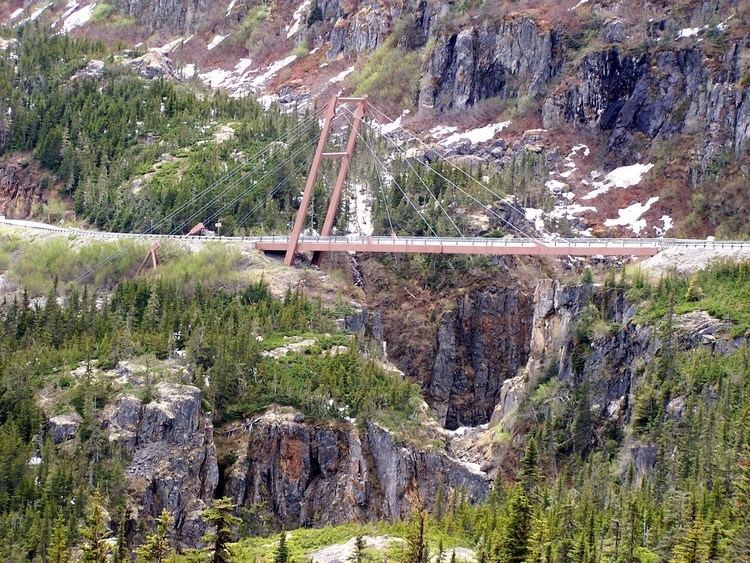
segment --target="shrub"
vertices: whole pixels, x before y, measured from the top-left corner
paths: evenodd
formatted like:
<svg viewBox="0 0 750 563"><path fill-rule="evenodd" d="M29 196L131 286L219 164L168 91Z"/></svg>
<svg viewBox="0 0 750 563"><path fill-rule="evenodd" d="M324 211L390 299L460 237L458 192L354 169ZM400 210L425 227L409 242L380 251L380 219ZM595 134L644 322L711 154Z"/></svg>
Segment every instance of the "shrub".
<svg viewBox="0 0 750 563"><path fill-rule="evenodd" d="M92 14L91 21L96 23L105 21L115 12L115 8L111 4L104 2L98 2L95 7Z"/></svg>
<svg viewBox="0 0 750 563"><path fill-rule="evenodd" d="M407 51L397 46L398 39L395 33L373 52L362 69L355 74L354 80L357 85L355 95L371 94L386 104L401 107L414 107L420 73L421 59L418 51Z"/></svg>

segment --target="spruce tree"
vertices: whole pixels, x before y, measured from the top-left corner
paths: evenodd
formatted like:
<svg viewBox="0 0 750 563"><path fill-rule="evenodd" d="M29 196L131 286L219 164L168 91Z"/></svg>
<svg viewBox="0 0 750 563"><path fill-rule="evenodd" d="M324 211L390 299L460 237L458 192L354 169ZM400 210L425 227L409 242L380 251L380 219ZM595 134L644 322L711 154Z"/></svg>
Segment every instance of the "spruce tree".
<svg viewBox="0 0 750 563"><path fill-rule="evenodd" d="M230 497L224 497L213 501L211 507L203 511L203 515L209 525L213 527L215 531L204 536L204 541L211 545L211 561L214 563L228 563L234 560L228 546L232 539L234 528L240 523L240 519L233 514L235 507Z"/></svg>
<svg viewBox="0 0 750 563"><path fill-rule="evenodd" d="M287 533L284 531L282 531L279 536L279 540L278 544L274 558L274 563L287 563L290 561L290 557L287 542Z"/></svg>
<svg viewBox="0 0 750 563"><path fill-rule="evenodd" d="M426 538L426 517L423 511L419 510L414 518L412 526L406 538L407 542L405 557L405 563L426 563L428 556L428 552Z"/></svg>
<svg viewBox="0 0 750 563"><path fill-rule="evenodd" d="M734 561L750 561L750 455L748 455L743 462L740 463L739 474L735 484L735 497L733 510L734 530L731 536L730 548L729 550Z"/></svg>
<svg viewBox="0 0 750 563"><path fill-rule="evenodd" d="M50 539L50 544L47 553L47 559L48 563L67 563L71 561L68 540L68 529L61 515L55 521L52 531L52 535Z"/></svg>
<svg viewBox="0 0 750 563"><path fill-rule="evenodd" d="M529 500L522 488L515 487L508 502L504 529L502 530L500 540L498 544L498 559L506 563L523 563L528 552L531 521L531 508Z"/></svg>
<svg viewBox="0 0 750 563"><path fill-rule="evenodd" d="M81 531L83 542L81 549L82 554L81 561L88 563L105 563L108 559L111 547L107 540L110 538L111 534L107 521L108 517L105 509L103 505L103 497L97 490L89 501L86 511L86 521L84 526Z"/></svg>
<svg viewBox="0 0 750 563"><path fill-rule="evenodd" d="M173 526L173 519L170 513L165 508L156 521L156 528L154 533L147 536L143 545L136 549L136 553L141 560L150 563L161 563L173 553L171 542L171 537Z"/></svg>
<svg viewBox="0 0 750 563"><path fill-rule="evenodd" d="M355 539L354 550L352 556L349 560L353 563L362 563L365 559L364 551L366 546L363 536L360 534L358 534Z"/></svg>

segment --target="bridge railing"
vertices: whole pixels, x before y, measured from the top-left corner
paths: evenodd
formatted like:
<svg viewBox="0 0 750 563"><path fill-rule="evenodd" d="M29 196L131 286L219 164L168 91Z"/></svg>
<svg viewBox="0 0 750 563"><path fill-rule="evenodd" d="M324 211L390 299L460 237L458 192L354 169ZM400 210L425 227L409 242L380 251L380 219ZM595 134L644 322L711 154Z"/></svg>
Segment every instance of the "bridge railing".
<svg viewBox="0 0 750 563"><path fill-rule="evenodd" d="M493 247L536 247L540 246L555 247L618 248L656 248L661 249L671 247L717 249L750 249L750 241L659 238L584 238L550 237L542 239L467 237L431 237L355 236L351 235L324 237L316 235L302 235L299 242L323 242L333 246L358 244L369 245L458 246ZM92 237L118 239L122 238L137 239L185 239L201 241L228 241L254 243L286 244L290 238L284 235L246 236L241 237L128 233L107 232L73 228L60 227L36 222L0 218L0 224L44 231Z"/></svg>

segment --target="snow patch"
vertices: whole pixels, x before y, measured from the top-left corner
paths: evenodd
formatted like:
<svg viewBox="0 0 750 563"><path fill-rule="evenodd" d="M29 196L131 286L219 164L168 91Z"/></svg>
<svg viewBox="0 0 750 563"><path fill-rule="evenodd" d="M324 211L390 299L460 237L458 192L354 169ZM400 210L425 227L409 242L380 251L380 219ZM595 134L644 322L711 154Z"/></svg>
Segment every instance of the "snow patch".
<svg viewBox="0 0 750 563"><path fill-rule="evenodd" d="M191 36L185 37L181 36L165 44L161 47L150 49L153 51L158 52L165 55L171 52L178 46L181 44L187 43L194 36L190 35Z"/></svg>
<svg viewBox="0 0 750 563"><path fill-rule="evenodd" d="M392 133L401 128L404 117L410 113L409 110L404 110L404 112L394 121L390 123L376 125L376 128L379 129L380 133L387 135Z"/></svg>
<svg viewBox="0 0 750 563"><path fill-rule="evenodd" d="M525 208L525 216L526 220L534 224L535 229L538 231L543 231L545 227L543 216L543 210L535 208Z"/></svg>
<svg viewBox="0 0 750 563"><path fill-rule="evenodd" d="M332 84L341 82L347 77L354 72L355 68L356 67L352 66L339 73L339 74L331 78L328 82L328 84Z"/></svg>
<svg viewBox="0 0 750 563"><path fill-rule="evenodd" d="M583 5L585 5L590 0L579 0L579 1L576 5L569 9L569 11L575 10L576 9Z"/></svg>
<svg viewBox="0 0 750 563"><path fill-rule="evenodd" d="M292 16L293 20L293 23L285 28L287 32L287 38L290 38L299 32L300 26L302 20L303 14L308 8L312 0L304 0L295 11Z"/></svg>
<svg viewBox="0 0 750 563"><path fill-rule="evenodd" d="M468 140L473 144L477 144L487 142L493 139L497 133L501 132L511 124L511 120L502 122L491 124L464 132L458 132L451 135L442 141L442 144L447 146L455 144L463 140Z"/></svg>
<svg viewBox="0 0 750 563"><path fill-rule="evenodd" d="M292 55L271 64L264 73L256 77L250 82L250 86L254 88L259 88L265 85L274 75L297 59L297 55Z"/></svg>
<svg viewBox="0 0 750 563"><path fill-rule="evenodd" d="M623 226L631 229L634 233L639 234L643 228L647 226L646 220L641 218L660 198L657 196L653 196L644 204L640 203L636 203L624 209L618 210L618 219L606 219L604 223L605 227Z"/></svg>
<svg viewBox="0 0 750 563"><path fill-rule="evenodd" d="M208 43L207 48L209 51L213 49L219 45L226 37L227 36L220 35L216 34L213 39Z"/></svg>
<svg viewBox="0 0 750 563"><path fill-rule="evenodd" d="M231 1L228 6L226 11L225 16L228 17L231 13L237 1L238 0L231 0Z"/></svg>
<svg viewBox="0 0 750 563"><path fill-rule="evenodd" d="M17 9L13 12L11 14L8 21L12 21L17 18L21 16L21 15L24 11L24 7Z"/></svg>
<svg viewBox="0 0 750 563"><path fill-rule="evenodd" d="M351 194L348 201L348 212L349 218L347 227L348 233L355 233L364 236L372 236L374 229L372 215L372 199L366 188L366 184L352 183Z"/></svg>
<svg viewBox="0 0 750 563"><path fill-rule="evenodd" d="M64 20L62 31L64 33L68 33L75 29L88 23L93 15L94 10L97 4L95 1L94 3L74 11Z"/></svg>
<svg viewBox="0 0 750 563"><path fill-rule="evenodd" d="M704 28L698 27L693 28L685 28L680 30L677 35L677 39L687 38L697 36Z"/></svg>
<svg viewBox="0 0 750 563"><path fill-rule="evenodd" d="M544 183L548 189L553 192L558 192L567 187L567 185L559 180L551 179Z"/></svg>
<svg viewBox="0 0 750 563"><path fill-rule="evenodd" d="M602 194L606 193L612 188L627 188L638 184L644 175L654 167L653 163L647 164L637 164L616 168L606 175L602 182L593 182L595 189L583 196L582 200L591 200Z"/></svg>
<svg viewBox="0 0 750 563"><path fill-rule="evenodd" d="M181 69L180 73L183 78L188 79L194 77L196 73L196 65L191 63L186 65Z"/></svg>

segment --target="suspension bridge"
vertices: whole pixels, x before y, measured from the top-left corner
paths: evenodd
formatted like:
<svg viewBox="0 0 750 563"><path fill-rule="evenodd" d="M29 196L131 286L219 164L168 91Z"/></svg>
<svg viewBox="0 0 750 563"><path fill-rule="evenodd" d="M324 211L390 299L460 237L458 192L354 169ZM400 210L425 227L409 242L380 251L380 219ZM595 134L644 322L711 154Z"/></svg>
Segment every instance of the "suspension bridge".
<svg viewBox="0 0 750 563"><path fill-rule="evenodd" d="M139 271L150 261L154 268L158 263L157 251L161 240L190 238L194 242L217 241L232 241L244 243L262 251L284 253L284 264L292 266L300 253L311 253L313 264L319 264L322 254L332 252L451 254L550 256L652 256L667 248L750 250L750 242L656 238L567 238L511 220L498 211L497 202L513 210L519 217L525 213L512 199L504 197L460 167L453 167L479 189L472 193L448 177L415 151L404 148L404 139L425 146L421 140L391 120L364 97L333 97L316 120L302 120L283 134L288 141L303 133L314 124L319 124L320 132L296 214L288 236L205 236L203 226L211 224L237 207L240 200L256 189L261 180L279 171L285 162L268 171L258 171L270 149L258 153L248 162L238 165L215 182L203 188L144 233L117 233L68 228L27 221L17 221L0 218L0 222L17 227L99 238L131 238L152 240L152 246ZM425 226L429 236L413 236L399 231L392 220L387 196L380 181L379 189L390 232L388 236L376 236L371 233L336 235L333 231L357 143L369 152L384 178L389 181ZM503 237L466 237L452 216L418 171L418 167L440 178L457 193L496 220L508 234ZM389 157L380 157L363 132L363 126L390 145L392 155L398 155L424 188L424 196L456 232L456 236L439 235L428 218L425 205L414 201L389 169ZM339 165L320 232L311 235L305 229L322 162L326 159L339 160ZM335 122L345 121L344 130L348 129L348 137L342 151L329 149ZM237 222L243 224L290 181L288 177L267 192L265 197ZM202 198L209 201L174 226L170 223ZM79 277L82 282L102 265L117 257L116 253L101 261ZM314 140L301 146L289 159L313 148ZM482 202L476 193L487 193L492 203ZM168 225L173 227L166 234L158 231ZM388 126L380 124L384 117Z"/></svg>

